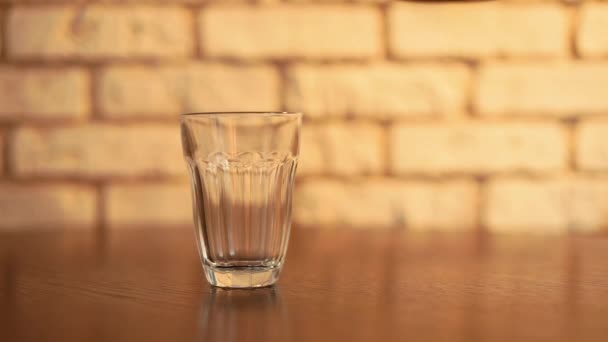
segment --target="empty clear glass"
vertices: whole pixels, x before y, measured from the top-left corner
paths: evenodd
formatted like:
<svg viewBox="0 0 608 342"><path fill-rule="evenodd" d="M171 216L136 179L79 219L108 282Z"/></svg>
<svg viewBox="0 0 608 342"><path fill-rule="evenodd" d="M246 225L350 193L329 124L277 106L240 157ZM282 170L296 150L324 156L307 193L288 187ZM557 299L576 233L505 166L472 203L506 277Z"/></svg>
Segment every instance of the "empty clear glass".
<svg viewBox="0 0 608 342"><path fill-rule="evenodd" d="M280 112L244 112L240 113L200 113L184 114L181 118L182 144L191 179L194 217L198 246L206 277L212 285L235 288L268 286L276 282L284 262L290 230L291 220L292 194L299 150L299 137L301 122L301 114Z"/></svg>

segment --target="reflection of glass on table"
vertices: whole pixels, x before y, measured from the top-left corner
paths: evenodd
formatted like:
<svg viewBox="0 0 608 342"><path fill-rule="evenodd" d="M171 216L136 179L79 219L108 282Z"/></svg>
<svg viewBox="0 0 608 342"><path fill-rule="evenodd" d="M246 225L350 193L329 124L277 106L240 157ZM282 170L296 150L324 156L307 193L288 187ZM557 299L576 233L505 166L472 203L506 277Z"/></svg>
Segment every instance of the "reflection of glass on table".
<svg viewBox="0 0 608 342"><path fill-rule="evenodd" d="M213 288L210 295L206 296L201 307L198 335L201 341L223 341L227 342L238 341L288 341L292 340L291 330L287 311L278 288L267 288L256 291L233 291Z"/></svg>

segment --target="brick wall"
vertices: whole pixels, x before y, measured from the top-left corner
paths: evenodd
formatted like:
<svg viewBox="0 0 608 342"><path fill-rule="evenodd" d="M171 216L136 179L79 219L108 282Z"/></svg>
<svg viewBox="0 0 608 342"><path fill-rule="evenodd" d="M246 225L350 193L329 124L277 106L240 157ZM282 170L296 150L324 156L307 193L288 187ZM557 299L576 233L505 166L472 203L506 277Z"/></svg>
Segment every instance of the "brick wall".
<svg viewBox="0 0 608 342"><path fill-rule="evenodd" d="M296 110L305 112L302 153L295 203L296 223L328 226L345 223L357 227L405 227L415 229L518 231L534 232L601 231L608 227L608 1L515 1L436 4L376 1L196 1L90 1L0 0L0 229L56 228L117 229L133 226L175 226L191 224L189 189L181 154L177 113L190 111L253 110Z"/></svg>

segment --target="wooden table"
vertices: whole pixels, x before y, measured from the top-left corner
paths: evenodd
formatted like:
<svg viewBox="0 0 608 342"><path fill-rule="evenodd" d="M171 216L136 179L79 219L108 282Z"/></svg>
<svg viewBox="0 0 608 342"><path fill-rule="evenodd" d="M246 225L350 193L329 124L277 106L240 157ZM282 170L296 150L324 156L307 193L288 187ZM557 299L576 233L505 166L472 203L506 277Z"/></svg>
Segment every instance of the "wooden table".
<svg viewBox="0 0 608 342"><path fill-rule="evenodd" d="M0 233L0 341L286 341L608 341L608 237L537 237L452 233L408 233L396 230L294 229L285 270L277 287L254 290L225 290L211 288L204 280L190 229L112 231L108 233L78 232Z"/></svg>

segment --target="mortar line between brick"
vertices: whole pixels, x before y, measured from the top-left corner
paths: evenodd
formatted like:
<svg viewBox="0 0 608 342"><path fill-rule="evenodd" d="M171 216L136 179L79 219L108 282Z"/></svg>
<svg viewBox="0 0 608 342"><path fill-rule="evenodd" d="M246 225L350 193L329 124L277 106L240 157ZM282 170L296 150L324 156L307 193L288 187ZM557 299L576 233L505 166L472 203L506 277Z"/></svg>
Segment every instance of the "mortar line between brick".
<svg viewBox="0 0 608 342"><path fill-rule="evenodd" d="M287 98L288 74L287 70L289 66L287 62L275 62L274 65L279 75L279 85L278 92L277 96L279 97L279 110L283 111L287 111ZM308 120L305 120L304 124L308 123ZM306 113L303 114L306 115Z"/></svg>
<svg viewBox="0 0 608 342"><path fill-rule="evenodd" d="M562 179L570 173L565 174L563 169L542 173L535 173L516 171L509 171L493 173L489 173L481 175L466 173L449 173L433 175L421 173L411 173L386 176L380 173L352 175L344 175L319 172L297 176L300 181L304 181L333 180L347 183L354 182L388 180L407 182L413 181L435 183L454 181L471 180L482 179L486 180L490 179L494 180L503 179L523 179L532 181L547 180L555 180ZM608 180L608 175L603 171L582 171L575 174L582 176Z"/></svg>
<svg viewBox="0 0 608 342"><path fill-rule="evenodd" d="M95 190L97 199L96 216L95 230L102 235L105 234L106 227L107 221L105 216L106 212L106 206L104 192L104 188L105 184L102 182L96 182L94 186L95 186Z"/></svg>
<svg viewBox="0 0 608 342"><path fill-rule="evenodd" d="M149 67L182 65L193 60L191 56L175 58L163 58L151 56L145 57L134 56L130 58L98 57L75 57L77 56L62 58L64 57L42 56L19 56L12 59L7 59L10 63L16 67L36 67L54 69L86 68L93 66L104 66L108 65L115 66L151 66Z"/></svg>
<svg viewBox="0 0 608 342"><path fill-rule="evenodd" d="M568 8L568 38L568 57L576 60L581 58L578 53L577 48L577 34L579 29L580 23L580 8L582 4L578 3Z"/></svg>
<svg viewBox="0 0 608 342"><path fill-rule="evenodd" d="M172 186L180 186L189 184L189 180L186 178L172 178L160 179L132 178L128 179L122 178L111 178L107 179L101 180L97 182L103 183L104 187L115 186L153 186L157 185Z"/></svg>
<svg viewBox="0 0 608 342"><path fill-rule="evenodd" d="M477 203L475 203L476 217L475 228L478 233L483 234L488 232L488 227L485 226L483 217L488 205L487 200L486 191L488 180L486 176L475 177L475 182L477 186Z"/></svg>
<svg viewBox="0 0 608 342"><path fill-rule="evenodd" d="M576 130L578 123L578 119L573 119L565 121L566 139L566 166L568 170L573 172L577 171L576 158Z"/></svg>
<svg viewBox="0 0 608 342"><path fill-rule="evenodd" d="M91 65L87 70L89 78L88 91L89 100L90 116L88 117L89 121L99 121L103 119L100 109L100 105L98 97L99 77L99 66Z"/></svg>
<svg viewBox="0 0 608 342"><path fill-rule="evenodd" d="M392 58L390 51L390 39L389 37L390 31L388 19L389 3L379 3L378 6L378 10L380 13L381 26L380 31L380 35L381 35L380 39L382 50L382 56L384 60L391 60Z"/></svg>
<svg viewBox="0 0 608 342"><path fill-rule="evenodd" d="M270 65L276 62L295 63L313 66L335 66L344 65L364 67L380 63L389 63L399 66L419 65L423 66L449 64L467 64L497 61L510 62L533 62L560 61L560 57L539 57L535 56L500 58L484 59L436 57L387 59L379 58L333 58L329 57L321 58L292 57L272 58L243 58L219 56L206 56L203 50L200 58L190 56L168 57L146 56L148 57L134 56L129 58L119 57L78 57L74 56L63 58L48 56L28 56L11 59L5 58L13 65L17 67L66 68L85 68L92 65L99 66L107 65L118 66L148 66L152 67L165 66L179 66L193 61L223 64L227 66L244 66L265 64ZM591 58L595 60L601 60L604 58Z"/></svg>
<svg viewBox="0 0 608 342"><path fill-rule="evenodd" d="M392 175L391 169L391 165L393 165L392 156L393 155L392 150L395 147L390 143L391 139L391 133L393 124L389 121L381 123L382 131L381 139L382 137L381 146L383 155L382 156L382 160L383 174L388 177Z"/></svg>
<svg viewBox="0 0 608 342"><path fill-rule="evenodd" d="M465 89L465 117L477 118L480 116L476 112L474 103L475 103L477 84L479 82L480 64L478 61L471 61L467 63L467 68L469 72L470 76L469 81Z"/></svg>
<svg viewBox="0 0 608 342"><path fill-rule="evenodd" d="M435 124L439 125L446 124L445 120L434 117L418 117L391 119L363 117L356 116L347 121L344 117L304 118L304 124L318 124L343 123L347 122L356 123L367 123L377 125L382 125L388 122L392 125L400 125ZM140 126L167 126L167 127L179 125L179 116L164 116L160 114L152 116L142 115L143 116L133 115L123 118L121 117L103 116L103 121L94 121L97 123L103 124L108 126L126 128ZM516 123L523 124L560 124L560 118L539 116L529 117L515 117L506 115L499 117L472 117L464 116L457 122L465 124L475 123L500 124ZM44 119L33 118L20 120L19 123L25 126L42 129L47 128L56 128L86 125L87 121L68 119ZM606 115L597 115L596 118L606 118Z"/></svg>
<svg viewBox="0 0 608 342"><path fill-rule="evenodd" d="M191 32L193 41L194 55L194 60L198 60L203 59L205 54L203 50L202 38L203 36L201 33L202 28L200 15L205 9L205 4L199 5L195 4L191 4L186 6L188 9L191 16Z"/></svg>
<svg viewBox="0 0 608 342"><path fill-rule="evenodd" d="M168 177L123 177L119 176L111 177L99 177L95 178L78 176L72 176L68 175L62 176L45 176L27 175L17 178L10 179L10 183L25 185L70 185L91 186L95 188L96 184L104 184L104 186L110 184L124 185L128 184L139 185L156 185L160 184L167 185L176 185L187 184L188 180L180 176ZM7 179L0 178L0 182Z"/></svg>

